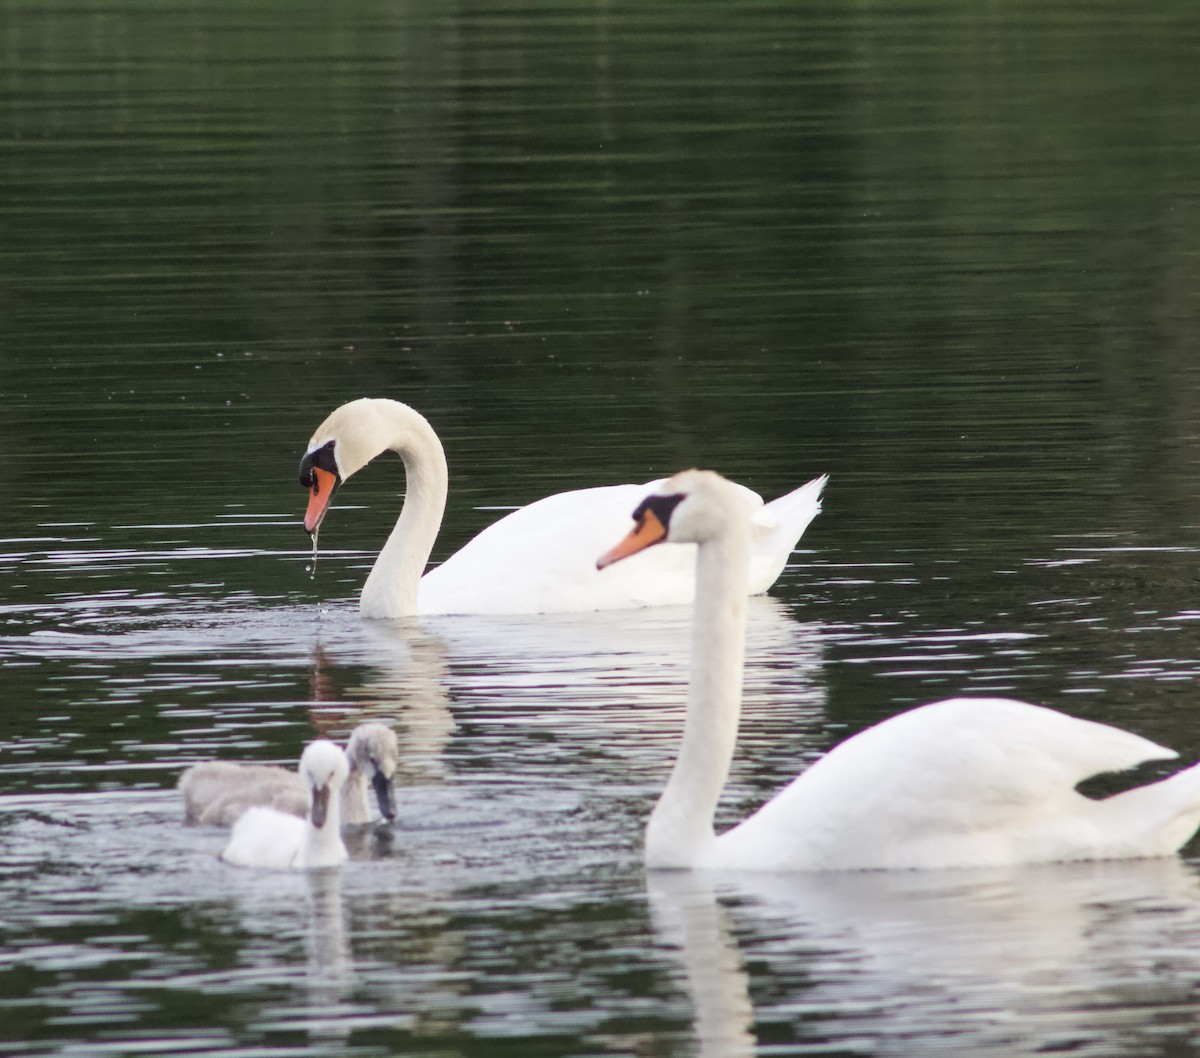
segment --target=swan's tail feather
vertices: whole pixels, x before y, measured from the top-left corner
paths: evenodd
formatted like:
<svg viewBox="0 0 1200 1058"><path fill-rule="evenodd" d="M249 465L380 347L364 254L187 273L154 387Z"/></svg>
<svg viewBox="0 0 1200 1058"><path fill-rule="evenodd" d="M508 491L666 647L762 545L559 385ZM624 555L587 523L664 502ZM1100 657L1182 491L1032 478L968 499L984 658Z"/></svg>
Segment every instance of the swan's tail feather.
<svg viewBox="0 0 1200 1058"><path fill-rule="evenodd" d="M1200 828L1200 762L1161 781L1134 788L1098 802L1107 831L1122 844L1128 846L1125 855L1155 856L1175 854Z"/></svg>
<svg viewBox="0 0 1200 1058"><path fill-rule="evenodd" d="M767 590L783 570L791 553L808 526L821 510L821 494L829 476L825 474L766 504L754 515L754 540L751 563L751 594L758 594Z"/></svg>
<svg viewBox="0 0 1200 1058"><path fill-rule="evenodd" d="M758 522L775 529L791 537L793 544L800 538L806 528L821 510L821 495L830 475L824 474L800 487L765 504Z"/></svg>

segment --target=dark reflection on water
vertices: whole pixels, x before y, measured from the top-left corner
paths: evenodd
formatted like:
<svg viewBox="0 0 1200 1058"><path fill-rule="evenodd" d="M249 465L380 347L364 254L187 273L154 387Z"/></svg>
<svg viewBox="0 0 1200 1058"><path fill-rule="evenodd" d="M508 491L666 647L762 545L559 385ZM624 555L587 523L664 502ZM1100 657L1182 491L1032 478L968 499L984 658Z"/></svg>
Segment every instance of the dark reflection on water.
<svg viewBox="0 0 1200 1058"><path fill-rule="evenodd" d="M364 626L352 602L401 502L400 464L384 460L348 484L313 577L294 471L311 430L341 401L369 393L403 398L428 415L448 448L452 490L438 560L505 508L562 489L711 464L769 496L830 470L825 508L778 585L753 611L742 738L719 822L732 823L839 738L908 705L959 692L1012 694L1132 728L1196 759L1197 392L1200 84L1193 3L1068 5L424 4L378 0L278 5L0 0L0 366L0 476L6 511L0 562L0 1049L16 1055L179 1051L220 1054L910 1053L930 1050L1172 1053L1193 1039L1197 892L1192 862L1042 870L997 878L647 879L637 863L641 825L666 775L682 715L687 612ZM366 715L396 723L404 750L397 826L349 836L354 859L339 875L267 876L223 868L220 832L182 827L172 785L182 764L211 756L291 762L315 731L339 737Z"/></svg>

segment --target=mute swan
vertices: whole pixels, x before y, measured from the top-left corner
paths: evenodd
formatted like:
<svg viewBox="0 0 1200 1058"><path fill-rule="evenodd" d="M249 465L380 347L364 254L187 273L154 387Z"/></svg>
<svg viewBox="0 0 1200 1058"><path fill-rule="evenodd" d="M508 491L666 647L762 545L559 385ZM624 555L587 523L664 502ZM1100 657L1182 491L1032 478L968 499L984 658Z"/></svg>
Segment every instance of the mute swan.
<svg viewBox="0 0 1200 1058"><path fill-rule="evenodd" d="M697 583L686 719L678 759L645 830L646 866L798 870L973 867L1070 860L1137 858L1168 855L1178 850L1200 825L1200 764L1165 779L1097 801L1086 798L1073 788L1089 776L1178 755L1134 734L1021 702L1002 699L949 699L899 714L846 740L810 767L749 818L718 837L713 830L714 812L734 751L740 709L746 605L745 587L751 531L736 489L711 471L686 471L669 480L636 508L632 532L597 561L600 568L664 540L697 542Z"/></svg>
<svg viewBox="0 0 1200 1058"><path fill-rule="evenodd" d="M340 807L337 795L348 776L348 765L345 753L335 743L321 739L308 744L300 760L300 773L309 787L310 799L307 818L302 820L291 814L264 807L251 807L234 824L230 840L220 857L227 862L238 866L300 869L336 866L349 857L340 834Z"/></svg>
<svg viewBox="0 0 1200 1058"><path fill-rule="evenodd" d="M178 787L184 799L185 821L205 825L231 826L250 806L267 807L302 818L308 813L309 785L299 772L273 765L241 764L223 761L209 761L189 766L181 775ZM387 821L396 818L392 782L398 763L398 741L393 729L382 723L366 722L354 728L345 750L349 766L349 776L341 788L340 801L342 823L352 825L370 823L373 817L368 792L368 783L374 789L381 814Z"/></svg>
<svg viewBox="0 0 1200 1058"><path fill-rule="evenodd" d="M390 399L361 398L337 408L314 433L299 467L300 483L311 491L304 527L315 538L337 487L381 453L392 450L403 458L408 491L398 521L372 568L361 593L360 610L366 617L391 618L420 614L497 614L584 611L691 602L694 593L692 548L669 548L633 561L619 573L600 578L594 566L594 555L621 531L635 502L654 484L597 487L552 495L509 514L483 530L454 555L422 576L441 523L447 498L448 472L443 447L428 421L411 407ZM737 495L753 514L752 571L746 590L754 595L764 592L777 579L801 534L820 509L820 494L827 478L823 476L765 505L757 494L739 486Z"/></svg>

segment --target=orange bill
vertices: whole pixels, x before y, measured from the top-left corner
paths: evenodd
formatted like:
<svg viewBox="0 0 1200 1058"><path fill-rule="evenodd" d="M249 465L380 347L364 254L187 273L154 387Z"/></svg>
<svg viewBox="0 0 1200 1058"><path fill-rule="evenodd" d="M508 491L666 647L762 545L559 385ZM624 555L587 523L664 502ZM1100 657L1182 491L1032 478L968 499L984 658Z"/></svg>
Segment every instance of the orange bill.
<svg viewBox="0 0 1200 1058"><path fill-rule="evenodd" d="M632 531L619 543L600 557L597 561L597 568L602 569L620 560L665 540L667 536L667 529L654 511L647 507Z"/></svg>
<svg viewBox="0 0 1200 1058"><path fill-rule="evenodd" d="M337 475L329 471L316 467L312 467L312 486L304 523L306 531L311 535L317 531L329 507L337 481Z"/></svg>

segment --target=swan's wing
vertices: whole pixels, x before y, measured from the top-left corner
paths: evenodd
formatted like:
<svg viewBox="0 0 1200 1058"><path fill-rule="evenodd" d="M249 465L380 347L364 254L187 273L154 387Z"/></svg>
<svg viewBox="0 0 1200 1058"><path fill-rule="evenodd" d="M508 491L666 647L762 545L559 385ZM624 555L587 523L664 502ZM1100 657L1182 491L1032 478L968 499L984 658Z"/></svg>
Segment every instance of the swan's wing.
<svg viewBox="0 0 1200 1058"><path fill-rule="evenodd" d="M628 530L635 507L657 483L607 486L553 495L510 513L482 531L463 548L423 577L418 591L422 613L524 613L592 610L690 601L695 546L665 544L627 564L631 568L596 571L596 559Z"/></svg>
<svg viewBox="0 0 1200 1058"><path fill-rule="evenodd" d="M750 819L720 839L731 850L740 845L759 850L775 845L784 859L801 847L828 861L815 866L870 866L903 864L927 854L911 852L987 840L989 835L1002 835L1006 841L1054 813L1075 812L1080 800L1074 786L1095 774L1127 769L1145 761L1174 758L1176 753L1131 733L1036 706L1004 699L951 699L903 713L848 739L814 764Z"/></svg>
<svg viewBox="0 0 1200 1058"><path fill-rule="evenodd" d="M482 531L455 554L425 575L419 589L420 608L423 613L490 612L498 613L580 611L689 601L693 593L694 545L665 544L613 570L596 571L595 560L628 530L635 507L659 482L591 488L553 495L510 513Z"/></svg>
<svg viewBox="0 0 1200 1058"><path fill-rule="evenodd" d="M449 559L425 574L418 589L421 613L524 613L578 611L689 603L694 595L695 545L664 543L599 572L595 567L597 558L628 532L635 507L662 482L605 486L556 494L514 511L482 531ZM775 539L784 520L779 513L763 519L762 532ZM756 518L766 509L757 493L739 486ZM793 545L790 540L771 578L757 590L764 590L775 579ZM812 509L804 524L817 512Z"/></svg>
<svg viewBox="0 0 1200 1058"><path fill-rule="evenodd" d="M212 761L189 766L181 775L178 786L184 801L185 821L204 825L231 826L249 808L256 805L265 806L302 817L306 816L308 795L306 783L297 773L278 766Z"/></svg>

